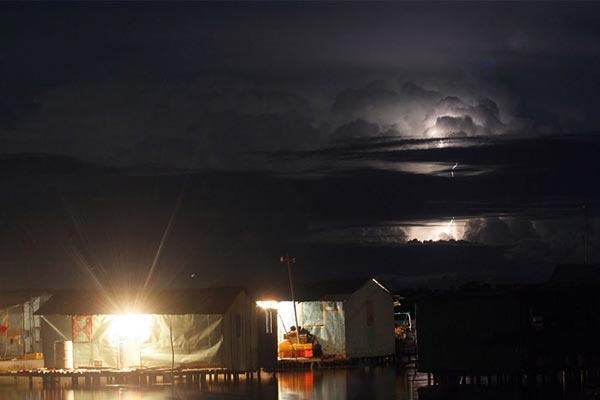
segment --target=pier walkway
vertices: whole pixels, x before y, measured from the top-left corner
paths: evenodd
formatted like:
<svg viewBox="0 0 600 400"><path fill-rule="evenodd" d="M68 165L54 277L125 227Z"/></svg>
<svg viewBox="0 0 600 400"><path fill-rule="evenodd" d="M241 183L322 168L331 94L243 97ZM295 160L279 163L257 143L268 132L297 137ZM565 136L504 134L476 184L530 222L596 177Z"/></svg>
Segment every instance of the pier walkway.
<svg viewBox="0 0 600 400"><path fill-rule="evenodd" d="M233 372L226 369L216 368L207 368L173 369L167 368L122 370L110 369L85 369L63 370L45 369L41 369L0 372L0 377L12 377L16 382L21 379L28 379L31 385L36 380L40 380L45 384L60 384L64 381L69 382L75 387L81 384L88 386L96 386L104 384L117 384L143 386L161 384L169 384L175 382L183 382L199 387L208 382L219 381L238 381L242 379L251 380L256 378L260 380L260 371L254 372Z"/></svg>

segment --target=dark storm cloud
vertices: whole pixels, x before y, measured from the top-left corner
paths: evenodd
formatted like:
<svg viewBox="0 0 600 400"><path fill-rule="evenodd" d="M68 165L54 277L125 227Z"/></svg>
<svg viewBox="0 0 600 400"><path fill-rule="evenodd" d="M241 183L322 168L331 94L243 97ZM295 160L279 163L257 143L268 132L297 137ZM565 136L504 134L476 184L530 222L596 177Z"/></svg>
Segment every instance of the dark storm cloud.
<svg viewBox="0 0 600 400"><path fill-rule="evenodd" d="M0 45L0 151L68 155L77 158L7 159L1 177L9 195L3 199L3 265L24 266L29 253L41 258L28 262L45 266L46 279L72 265L85 275L85 262L108 280L113 272L133 281L150 261L181 192L182 205L158 270L165 283L199 272L205 283L276 275L278 254L288 250L305 263L306 275L368 270L393 276L398 271L410 275L488 278L499 271L541 276L553 262L582 259L578 229L582 204L588 204L590 222L597 218L599 191L592 183L596 178L598 86L600 79L600 10L598 4L526 3L126 3L2 3ZM415 243L410 240L429 229L428 237L445 243ZM26 230L36 245L22 245ZM597 241L590 232L591 250ZM573 132L581 136L554 136Z"/></svg>
<svg viewBox="0 0 600 400"><path fill-rule="evenodd" d="M54 157L5 159L2 166L2 185L15 188L2 199L4 247L0 255L3 265L23 266L29 261L33 270L42 269L35 281L41 286L50 273L71 273L69 283L89 281L88 265L103 280L115 284L139 280L151 263L180 194L184 197L156 270L155 284L188 284L191 272L202 277L201 284L247 283L278 276L280 253L291 252L302 264L303 276L335 277L343 270L349 275L362 275L366 270L401 284L403 276L410 276L413 283L453 273L452 285L469 280L544 279L557 261L574 262L582 259L581 235L576 235L584 220L581 205L587 203L590 221L598 219L598 188L585 184L598 174L597 167L589 162L598 153L598 141L588 137L559 137L540 139L500 139L463 147L419 147L432 141L407 141L411 149L386 152L386 148L396 149L403 143L389 139L340 144L336 151L298 153L312 160L321 157L337 169L319 177L242 172L207 172L146 169L126 170L101 168ZM455 177L432 175L373 169L355 163L342 167L339 160L364 159L457 160L462 163L504 166L486 174L464 175L456 168ZM430 238L447 242L413 243L414 228L432 229ZM598 260L597 234L598 224L590 222L590 260ZM468 225L465 238L455 234L454 227L464 222Z"/></svg>
<svg viewBox="0 0 600 400"><path fill-rule="evenodd" d="M539 238L539 235L530 220L502 219L498 217L489 217L487 218L480 218L470 219L467 223L464 239L475 243L492 244L513 244L525 240Z"/></svg>
<svg viewBox="0 0 600 400"><path fill-rule="evenodd" d="M307 241L313 243L321 243L334 244L346 246L352 245L369 246L398 246L406 243L407 237L405 230L402 226L394 225L375 225L373 226L344 226L322 227L315 227L310 230L310 234Z"/></svg>
<svg viewBox="0 0 600 400"><path fill-rule="evenodd" d="M332 107L333 113L337 113L349 118L355 117L369 111L376 112L380 111L385 112L387 108L393 108L398 106L402 99L395 91L383 87L383 83L379 82L374 82L366 87L354 89L346 89L340 92L336 97Z"/></svg>
<svg viewBox="0 0 600 400"><path fill-rule="evenodd" d="M14 127L16 120L15 111L7 104L0 103L0 129L9 129Z"/></svg>
<svg viewBox="0 0 600 400"><path fill-rule="evenodd" d="M369 122L362 119L357 119L357 120L344 124L338 127L335 131L332 136L335 139L347 139L370 138L378 136L382 134L381 128L378 124Z"/></svg>
<svg viewBox="0 0 600 400"><path fill-rule="evenodd" d="M407 85L398 93L379 87L342 91L336 98L331 112L288 87L263 87L245 79L214 76L183 83L166 83L158 85L120 82L63 86L46 90L38 99L39 105L34 115L3 131L4 150L13 152L22 151L49 153L62 153L104 163L120 165L153 164L184 167L191 166L214 168L265 167L253 156L253 152L316 147L329 140L379 136L448 136L458 133L467 135L498 134L506 131L496 103L486 98L471 106L455 97L442 98L414 84Z"/></svg>
<svg viewBox="0 0 600 400"><path fill-rule="evenodd" d="M217 168L235 168L245 164L243 158L251 158L254 151L277 150L281 148L301 148L307 144L319 143L316 128L309 122L311 111L306 100L299 95L255 86L247 82L219 77L180 84L143 85L123 82L63 86L46 91L40 99L40 106L36 113L15 127L3 131L4 151L22 152L61 153L111 165L140 165L155 164L165 166Z"/></svg>
<svg viewBox="0 0 600 400"><path fill-rule="evenodd" d="M0 104L0 138L4 152L32 151L64 153L95 161L119 164L190 165L190 148L200 147L200 165L217 168L247 166L245 152L317 146L331 138L378 135L409 136L463 134L550 133L581 131L598 127L595 118L598 53L595 5L562 6L478 4L235 4L111 5L98 2L84 5L10 4L3 5L2 24L6 28L1 67L5 77ZM230 124L221 124L222 114L231 114ZM356 123L366 121L362 130ZM545 18L538 18L542 7Z"/></svg>
<svg viewBox="0 0 600 400"><path fill-rule="evenodd" d="M598 145L597 136L584 136L519 139L513 136L509 137L435 140L396 140L389 138L347 142L335 150L308 153L313 160L321 156L334 166L345 161L348 169L355 176L354 185L360 182L359 176L369 176L368 170L380 170L372 173L378 183L378 188L361 186L352 196L338 198L342 205L345 198L351 197L363 206L350 212L365 228L365 238L378 236L392 238L397 245L416 237L422 240L461 240L486 246L504 246L510 259L522 261L531 249L535 248L539 259L551 265L559 260L563 262L576 262L583 259L583 205L587 204L590 218L596 218L598 210L598 189L590 183L599 169L592 161ZM427 173L428 164L435 162L448 166L433 173ZM565 239L554 239L547 226L551 227ZM329 229L333 236L345 229L335 225ZM393 229L389 229L377 222L379 218L384 218ZM596 234L590 234L590 249L596 248L592 239ZM369 205L377 201L378 213ZM590 233L598 227L590 222ZM332 177L345 172L331 171ZM359 237L360 228L356 228L352 231ZM326 232L318 232L319 237L326 237ZM600 253L591 251L595 260ZM572 245L560 245L570 239ZM412 165L413 170L407 169L403 165ZM324 179L333 183L335 179ZM422 174L417 178L415 172Z"/></svg>

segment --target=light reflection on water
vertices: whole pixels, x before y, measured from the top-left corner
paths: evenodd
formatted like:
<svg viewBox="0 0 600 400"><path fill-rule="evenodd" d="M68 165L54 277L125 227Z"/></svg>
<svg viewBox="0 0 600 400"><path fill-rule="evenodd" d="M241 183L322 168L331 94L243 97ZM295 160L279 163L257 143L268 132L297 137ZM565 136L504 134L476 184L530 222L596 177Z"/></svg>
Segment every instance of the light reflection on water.
<svg viewBox="0 0 600 400"><path fill-rule="evenodd" d="M331 399L335 400L352 399L394 399L411 400L416 399L416 388L426 383L421 375L415 376L409 371L387 367L355 368L309 371L305 372L283 373L278 375L278 387L279 399L284 400L309 399Z"/></svg>
<svg viewBox="0 0 600 400"><path fill-rule="evenodd" d="M318 369L311 371L294 371L277 373L275 379L269 374L266 378L264 374L260 383L256 380L233 382L210 382L201 388L192 387L184 383L171 385L145 387L121 385L103 385L92 388L79 387L74 389L65 379L61 386L45 386L36 380L30 388L27 379L20 380L16 383L12 378L0 378L0 400L119 400L208 399L276 399L287 400L320 399L342 400L349 399L380 399L417 400L417 387L425 385L426 381L421 374L415 375L413 371L407 371L401 368L389 367L358 367L356 368Z"/></svg>

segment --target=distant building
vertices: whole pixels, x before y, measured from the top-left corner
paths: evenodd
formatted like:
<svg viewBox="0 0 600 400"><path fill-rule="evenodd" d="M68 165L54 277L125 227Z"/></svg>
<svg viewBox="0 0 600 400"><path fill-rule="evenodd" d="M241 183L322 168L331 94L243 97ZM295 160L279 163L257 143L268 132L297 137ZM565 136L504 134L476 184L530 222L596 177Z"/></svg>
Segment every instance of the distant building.
<svg viewBox="0 0 600 400"><path fill-rule="evenodd" d="M527 336L527 305L522 303L517 292L500 290L486 291L464 291L453 291L433 294L417 299L416 316L419 325L418 338L418 367L420 371L435 373L453 373L466 375L472 372L508 373L526 370L524 341Z"/></svg>
<svg viewBox="0 0 600 400"><path fill-rule="evenodd" d="M600 368L600 265L559 265L555 270L549 281L542 285L508 288L480 288L434 293L417 299L416 313L419 323L418 350L419 370L423 372L458 375L481 374L528 374L542 372L575 371Z"/></svg>

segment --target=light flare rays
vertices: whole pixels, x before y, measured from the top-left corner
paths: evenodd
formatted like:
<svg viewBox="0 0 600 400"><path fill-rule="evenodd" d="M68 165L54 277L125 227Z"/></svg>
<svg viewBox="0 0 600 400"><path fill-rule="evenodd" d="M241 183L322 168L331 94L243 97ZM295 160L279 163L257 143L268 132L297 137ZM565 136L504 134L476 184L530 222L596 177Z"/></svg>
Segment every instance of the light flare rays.
<svg viewBox="0 0 600 400"><path fill-rule="evenodd" d="M111 297L90 262L84 254L82 250L88 247L86 244L87 240L86 236L81 228L81 224L72 211L71 207L67 203L64 198L61 197L65 210L74 229L74 233L70 236L71 242L71 255L73 258L75 263L84 274L91 278L93 282L105 298L112 306L116 307L116 303ZM106 276L106 272L101 263L97 262L99 270ZM80 243L79 247L76 242L77 238Z"/></svg>

